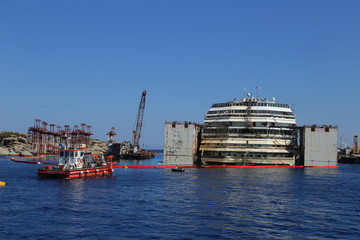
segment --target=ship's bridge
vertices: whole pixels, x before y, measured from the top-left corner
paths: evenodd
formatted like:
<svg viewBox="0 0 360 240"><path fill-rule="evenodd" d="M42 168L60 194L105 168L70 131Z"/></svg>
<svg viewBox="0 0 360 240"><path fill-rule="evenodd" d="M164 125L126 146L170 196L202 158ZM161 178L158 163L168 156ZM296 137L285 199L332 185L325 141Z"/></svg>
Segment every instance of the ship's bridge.
<svg viewBox="0 0 360 240"><path fill-rule="evenodd" d="M82 160L85 154L86 150L87 149L64 149L59 152L59 165L65 165L67 164L71 166L75 165L81 158Z"/></svg>

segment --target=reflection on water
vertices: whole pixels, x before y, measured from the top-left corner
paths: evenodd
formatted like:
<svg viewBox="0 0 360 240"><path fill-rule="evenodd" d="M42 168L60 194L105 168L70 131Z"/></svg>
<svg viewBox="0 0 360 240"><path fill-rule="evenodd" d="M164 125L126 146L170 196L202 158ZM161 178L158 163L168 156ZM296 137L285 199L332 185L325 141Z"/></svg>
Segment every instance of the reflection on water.
<svg viewBox="0 0 360 240"><path fill-rule="evenodd" d="M116 169L112 177L100 178L64 180L55 179L37 179L36 174L37 165L15 163L8 160L0 160L0 180L7 181L7 186L0 189L0 207L2 223L0 229L1 237L15 239L63 239L65 235L71 239L240 239L357 239L360 234L358 224L360 220L358 199L360 199L360 165L341 165L337 168L294 168L208 169L188 169L184 172L173 172L169 169ZM163 159L158 156L151 160L137 161L143 164L157 163Z"/></svg>

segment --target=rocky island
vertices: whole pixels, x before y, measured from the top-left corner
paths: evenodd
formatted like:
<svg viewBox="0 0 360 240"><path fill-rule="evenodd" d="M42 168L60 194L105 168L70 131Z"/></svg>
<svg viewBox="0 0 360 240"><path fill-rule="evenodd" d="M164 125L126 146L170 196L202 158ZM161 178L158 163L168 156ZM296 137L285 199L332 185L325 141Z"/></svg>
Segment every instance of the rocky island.
<svg viewBox="0 0 360 240"><path fill-rule="evenodd" d="M32 150L31 136L26 133L20 133L8 131L0 131L0 156L33 156ZM107 152L107 142L102 141L95 139L91 139L91 145L88 151L92 153L103 153Z"/></svg>

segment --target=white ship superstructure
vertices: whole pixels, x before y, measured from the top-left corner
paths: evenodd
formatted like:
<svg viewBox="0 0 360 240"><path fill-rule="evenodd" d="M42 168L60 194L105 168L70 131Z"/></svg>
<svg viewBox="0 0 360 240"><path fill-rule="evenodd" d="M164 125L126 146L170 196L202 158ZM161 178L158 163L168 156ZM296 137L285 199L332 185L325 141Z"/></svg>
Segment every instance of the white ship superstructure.
<svg viewBox="0 0 360 240"><path fill-rule="evenodd" d="M269 100L252 97L249 93L248 96L241 99L223 103L217 103L213 105L205 116L205 121L200 149L202 162L206 164L230 164L253 165L295 165L296 143L297 135L294 127L296 126L296 118L292 110L288 104L277 104L275 98Z"/></svg>

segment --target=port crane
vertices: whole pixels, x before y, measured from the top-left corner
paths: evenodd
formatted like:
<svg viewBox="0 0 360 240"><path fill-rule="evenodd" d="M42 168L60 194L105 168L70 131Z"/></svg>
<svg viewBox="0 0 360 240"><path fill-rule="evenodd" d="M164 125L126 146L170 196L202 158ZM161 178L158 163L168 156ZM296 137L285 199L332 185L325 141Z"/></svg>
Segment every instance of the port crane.
<svg viewBox="0 0 360 240"><path fill-rule="evenodd" d="M112 144L115 140L115 134L116 136L115 127L112 127L110 131L107 133L108 137L108 144L111 145L112 145Z"/></svg>
<svg viewBox="0 0 360 240"><path fill-rule="evenodd" d="M154 154L150 151L146 151L140 148L140 137L145 107L146 92L145 89L142 93L139 107L137 115L136 124L135 128L132 133L132 142L128 141L118 142L114 142L115 129L113 127L108 134L109 135L108 140L109 145L108 152L109 154L114 156L116 160L117 159L140 160L154 158Z"/></svg>
<svg viewBox="0 0 360 240"><path fill-rule="evenodd" d="M145 89L142 93L140 102L137 116L136 127L134 131L133 132L133 141L134 153L136 153L140 151L140 144L139 146L140 140L141 128L142 128L144 112L145 108L146 92L146 90Z"/></svg>

